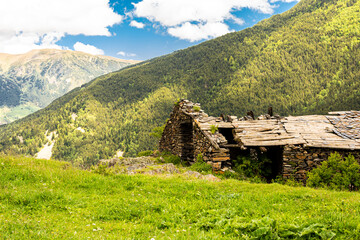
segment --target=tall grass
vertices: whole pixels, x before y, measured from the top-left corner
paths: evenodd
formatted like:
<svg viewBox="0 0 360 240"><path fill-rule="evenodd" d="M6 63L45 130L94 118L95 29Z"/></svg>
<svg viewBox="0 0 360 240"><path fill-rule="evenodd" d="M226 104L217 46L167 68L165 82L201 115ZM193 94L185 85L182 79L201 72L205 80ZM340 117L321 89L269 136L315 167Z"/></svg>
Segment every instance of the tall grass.
<svg viewBox="0 0 360 240"><path fill-rule="evenodd" d="M203 180L188 179L175 175L170 177L114 175L106 176L76 169L63 162L39 160L29 158L2 156L0 160L0 239L170 239L244 239L253 237L259 239L293 238L298 239L329 239L334 237L338 239L360 239L360 194L351 192L339 192L298 187L292 187L275 184L254 184L232 180L225 180L221 182L207 182Z"/></svg>

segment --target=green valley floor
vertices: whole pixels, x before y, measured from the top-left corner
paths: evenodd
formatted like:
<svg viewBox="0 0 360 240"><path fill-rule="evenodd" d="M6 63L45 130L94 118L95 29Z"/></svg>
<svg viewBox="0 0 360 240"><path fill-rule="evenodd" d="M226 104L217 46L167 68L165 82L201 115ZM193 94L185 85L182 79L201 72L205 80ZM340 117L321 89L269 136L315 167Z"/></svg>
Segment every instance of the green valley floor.
<svg viewBox="0 0 360 240"><path fill-rule="evenodd" d="M146 176L142 175L110 175L106 176L83 170L76 169L65 162L18 157L0 156L0 239L360 239L360 194L356 192L340 192L299 187L293 187L276 184L258 184L234 180L224 180L216 182L187 178L179 175Z"/></svg>

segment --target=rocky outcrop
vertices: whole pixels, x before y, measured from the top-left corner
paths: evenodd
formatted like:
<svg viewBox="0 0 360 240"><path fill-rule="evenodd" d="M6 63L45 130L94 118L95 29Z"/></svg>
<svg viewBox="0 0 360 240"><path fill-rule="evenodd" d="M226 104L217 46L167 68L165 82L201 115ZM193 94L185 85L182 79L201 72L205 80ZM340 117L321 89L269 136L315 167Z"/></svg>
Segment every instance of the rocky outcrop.
<svg viewBox="0 0 360 240"><path fill-rule="evenodd" d="M109 169L112 173L119 174L125 174L132 175L136 174L153 175L160 175L164 174L168 175L177 174L184 176L184 177L192 179L192 178L215 182L222 181L212 174L204 175L198 172L194 171L186 171L186 169L181 169L176 166L172 163L168 163L160 164L152 157L138 157L136 158L122 158L104 159L99 161L98 167L105 167Z"/></svg>

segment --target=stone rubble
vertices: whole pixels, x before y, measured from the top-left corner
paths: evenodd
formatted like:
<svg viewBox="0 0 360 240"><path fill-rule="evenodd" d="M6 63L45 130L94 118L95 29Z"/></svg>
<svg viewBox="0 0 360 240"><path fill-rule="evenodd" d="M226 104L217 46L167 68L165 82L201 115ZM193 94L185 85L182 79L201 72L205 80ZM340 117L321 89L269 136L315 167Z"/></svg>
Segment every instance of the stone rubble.
<svg viewBox="0 0 360 240"><path fill-rule="evenodd" d="M155 175L168 174L166 175L180 174L188 178L192 178L201 179L208 181L217 182L221 181L220 179L211 174L206 175L202 175L201 173L194 171L186 171L185 173L181 173L180 169L176 167L173 163L169 163L161 164L156 163L155 159L151 157L138 157L134 158L122 158L102 159L97 165L105 165L109 168L113 168L116 169L116 173L121 174L126 174L131 175L138 174L151 175Z"/></svg>

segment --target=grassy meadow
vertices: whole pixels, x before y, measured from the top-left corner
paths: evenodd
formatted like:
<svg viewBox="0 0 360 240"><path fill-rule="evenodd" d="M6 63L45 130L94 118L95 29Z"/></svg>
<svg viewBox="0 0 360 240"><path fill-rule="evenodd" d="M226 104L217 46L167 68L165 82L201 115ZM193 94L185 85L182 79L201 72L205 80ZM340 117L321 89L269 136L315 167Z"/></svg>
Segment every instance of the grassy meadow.
<svg viewBox="0 0 360 240"><path fill-rule="evenodd" d="M0 239L360 239L360 194L356 192L340 192L299 187L293 187L276 184L258 184L234 180L224 180L220 182L211 182L178 176L110 175L106 176L74 168L67 162L41 160L19 157L0 156Z"/></svg>
<svg viewBox="0 0 360 240"><path fill-rule="evenodd" d="M32 113L40 109L40 108L34 105L30 104L22 104L15 107L10 108L8 107L0 107L0 123L9 123L19 119Z"/></svg>

